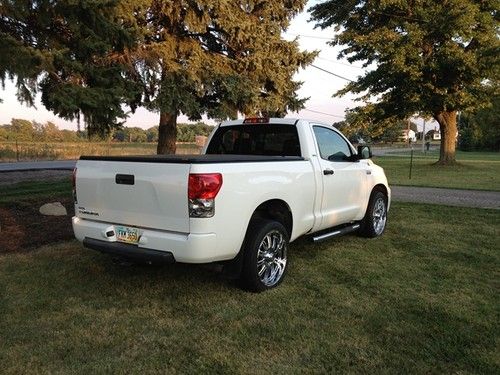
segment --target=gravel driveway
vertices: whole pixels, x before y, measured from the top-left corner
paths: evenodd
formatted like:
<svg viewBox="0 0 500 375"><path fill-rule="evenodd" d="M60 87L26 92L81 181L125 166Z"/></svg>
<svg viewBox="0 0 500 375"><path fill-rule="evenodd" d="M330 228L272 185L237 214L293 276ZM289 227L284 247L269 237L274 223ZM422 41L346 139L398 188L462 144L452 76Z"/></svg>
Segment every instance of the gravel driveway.
<svg viewBox="0 0 500 375"><path fill-rule="evenodd" d="M500 209L500 192L489 191L467 190L421 187L398 186L391 185L393 201L437 204L468 207Z"/></svg>

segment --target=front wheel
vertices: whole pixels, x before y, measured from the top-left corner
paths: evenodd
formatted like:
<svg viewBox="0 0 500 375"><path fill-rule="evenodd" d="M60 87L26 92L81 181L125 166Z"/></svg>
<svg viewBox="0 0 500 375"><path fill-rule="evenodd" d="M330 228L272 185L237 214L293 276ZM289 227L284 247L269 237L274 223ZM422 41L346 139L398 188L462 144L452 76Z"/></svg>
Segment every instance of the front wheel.
<svg viewBox="0 0 500 375"><path fill-rule="evenodd" d="M371 238L380 236L384 231L386 226L387 218L387 197L382 191L378 190L374 190L371 195L367 210L364 218L361 223L361 227L359 232L362 236Z"/></svg>
<svg viewBox="0 0 500 375"><path fill-rule="evenodd" d="M275 287L280 284L284 277L287 264L288 240L288 235L286 229L278 222L270 220L263 220L260 219L252 221L247 232L244 248L244 259L241 280L244 288L253 292L261 292Z"/></svg>

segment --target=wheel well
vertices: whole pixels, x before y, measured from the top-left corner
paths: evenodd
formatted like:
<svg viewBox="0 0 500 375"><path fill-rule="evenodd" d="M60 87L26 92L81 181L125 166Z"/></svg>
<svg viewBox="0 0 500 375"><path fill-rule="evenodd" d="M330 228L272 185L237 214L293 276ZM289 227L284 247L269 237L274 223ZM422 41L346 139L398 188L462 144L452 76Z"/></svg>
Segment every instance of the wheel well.
<svg viewBox="0 0 500 375"><path fill-rule="evenodd" d="M259 205L254 212L252 216L251 220L256 218L269 219L277 221L283 225L287 231L290 237L291 236L293 225L293 220L291 211L287 203L283 201L278 199L274 199L265 202Z"/></svg>
<svg viewBox="0 0 500 375"><path fill-rule="evenodd" d="M375 191L381 191L386 197L387 199L388 195L388 192L386 186L382 184L379 184L375 185L372 191L372 194Z"/></svg>

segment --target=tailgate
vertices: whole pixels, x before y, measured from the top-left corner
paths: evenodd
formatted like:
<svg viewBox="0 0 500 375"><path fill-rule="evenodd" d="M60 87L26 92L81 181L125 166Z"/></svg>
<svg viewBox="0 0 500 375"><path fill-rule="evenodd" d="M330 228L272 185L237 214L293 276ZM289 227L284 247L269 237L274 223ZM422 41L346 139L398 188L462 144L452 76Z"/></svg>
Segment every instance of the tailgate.
<svg viewBox="0 0 500 375"><path fill-rule="evenodd" d="M79 160L77 164L76 186L77 196L76 215L81 218L139 227L188 233L189 229L187 186L190 167L190 163L180 164L116 161Z"/></svg>

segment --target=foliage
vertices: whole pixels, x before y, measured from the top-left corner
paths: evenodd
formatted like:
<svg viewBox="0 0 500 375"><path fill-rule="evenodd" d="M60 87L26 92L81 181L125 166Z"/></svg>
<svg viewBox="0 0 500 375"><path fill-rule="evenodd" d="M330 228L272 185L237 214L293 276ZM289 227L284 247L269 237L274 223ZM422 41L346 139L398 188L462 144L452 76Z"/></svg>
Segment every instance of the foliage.
<svg viewBox="0 0 500 375"><path fill-rule="evenodd" d="M298 99L296 92L301 84L292 79L298 69L311 62L315 54L299 51L297 42L284 40L281 35L292 17L303 8L305 0L282 2L277 0L255 3L251 1L237 2L216 2L200 0L172 2L143 1L124 4L132 7L135 14L127 19L141 34L137 41L137 48L131 49L124 55L110 56L116 59L130 61L129 77L142 86L142 104L152 110L160 112L158 153L175 152L176 126L177 117L181 112L193 120L199 120L204 112L211 118L235 118L239 112L246 114L284 114L289 110L295 111L303 107L304 99ZM133 13L127 9L126 14Z"/></svg>
<svg viewBox="0 0 500 375"><path fill-rule="evenodd" d="M72 142L77 141L80 139L75 131L67 130L60 130L55 124L50 121L44 124L39 123L35 121L30 121L22 119L12 119L10 124L0 126L0 140L7 141L30 142L32 141L37 142Z"/></svg>
<svg viewBox="0 0 500 375"><path fill-rule="evenodd" d="M371 104L355 108L346 112L345 120L334 124L341 131L349 138L354 140L361 139L367 142L397 142L402 136L402 131L408 128L408 120L401 119L396 116L381 118L377 115L377 107ZM414 122L410 122L410 129L416 132L418 127Z"/></svg>
<svg viewBox="0 0 500 375"><path fill-rule="evenodd" d="M500 42L498 36L498 0L461 0L441 1L433 0L411 1L407 0L363 1L328 0L312 7L312 18L320 28L335 26L336 33L331 44L344 47L338 56L351 62L363 61L365 67L375 63L375 68L367 71L365 75L347 85L339 94L350 92L362 94L361 99L365 100L376 99L377 114L382 118L394 116L403 118L417 114L433 116L440 125L442 137L440 159L441 163L453 163L455 159L456 112L481 108L489 102L491 92L496 90L499 77Z"/></svg>
<svg viewBox="0 0 500 375"><path fill-rule="evenodd" d="M483 109L475 113L462 113L460 117L459 126L459 149L467 151L481 149L488 149L498 151L500 151L500 96L496 96L492 102L492 107Z"/></svg>
<svg viewBox="0 0 500 375"><path fill-rule="evenodd" d="M117 63L111 65L103 57L122 51L133 43L133 31L122 24L116 1L112 0L99 1L91 0L26 1L12 0L0 2L0 79L15 78L18 90L18 99L32 105L35 92L41 91L42 102L46 108L65 119L73 119L83 117L89 134L98 133L103 134L120 124L118 119L126 117L122 104L131 104L137 95L135 83L123 76L123 64Z"/></svg>
<svg viewBox="0 0 500 375"><path fill-rule="evenodd" d="M72 142L87 141L100 142L110 140L107 136L94 135L89 138L85 132L81 133L66 129L59 129L55 124L50 121L44 124L39 123L35 121L30 121L22 119L12 119L10 124L0 126L0 141L39 142ZM113 132L111 139L116 142L138 143L153 142L158 142L158 126L152 127L146 130L139 127L127 127L123 126ZM208 136L214 128L202 122L198 122L194 124L179 124L179 129L178 142L194 142L197 135Z"/></svg>
<svg viewBox="0 0 500 375"><path fill-rule="evenodd" d="M201 122L194 124L178 124L178 136L177 140L180 142L195 142L196 136L209 136L214 127L205 124Z"/></svg>
<svg viewBox="0 0 500 375"><path fill-rule="evenodd" d="M33 140L35 134L34 130L30 121L21 119L12 119L11 124L9 128L11 132L14 136L14 140L19 141L29 141Z"/></svg>
<svg viewBox="0 0 500 375"><path fill-rule="evenodd" d="M297 41L285 41L281 36L293 16L303 9L305 0L255 2L215 2L203 0L168 2L153 0L88 0L76 1L68 0L29 2L18 0L9 0L0 5L0 78L16 77L21 99L31 103L38 88L42 91L42 103L61 117L73 119L83 115L89 134L97 133L104 134L119 127L121 119L125 118L125 105L134 110L139 105L160 112L159 151L175 150L176 118L182 112L195 121L204 113L213 118L235 117L238 112L253 113L282 114L302 108L304 100L297 97L296 92L301 84L292 79L297 70L312 61L314 54L299 51Z"/></svg>

